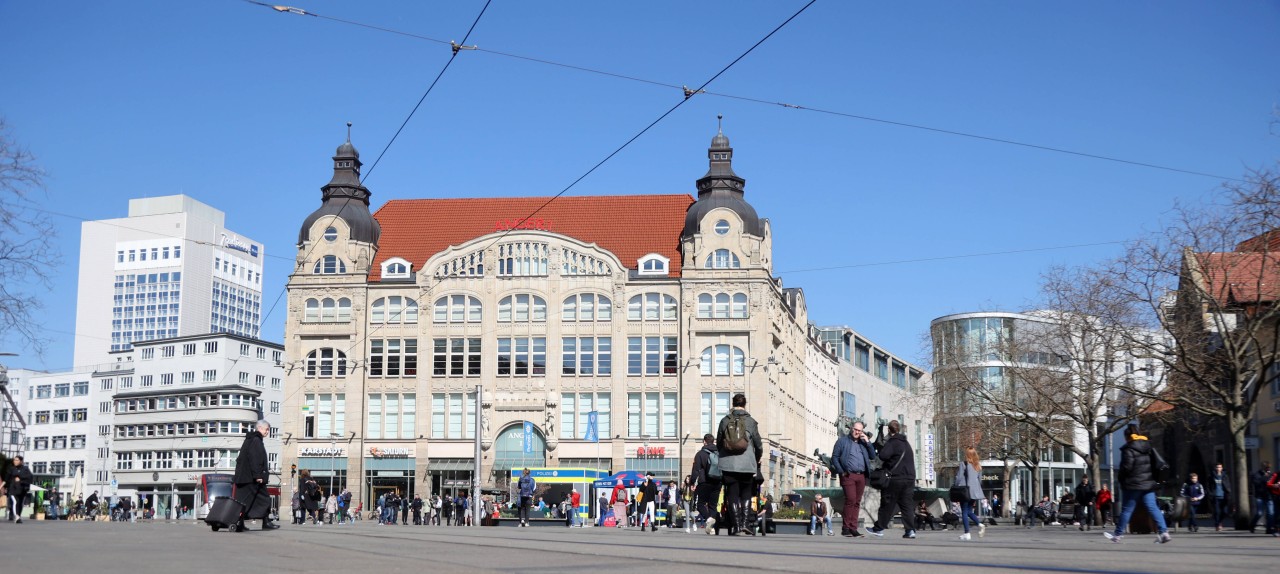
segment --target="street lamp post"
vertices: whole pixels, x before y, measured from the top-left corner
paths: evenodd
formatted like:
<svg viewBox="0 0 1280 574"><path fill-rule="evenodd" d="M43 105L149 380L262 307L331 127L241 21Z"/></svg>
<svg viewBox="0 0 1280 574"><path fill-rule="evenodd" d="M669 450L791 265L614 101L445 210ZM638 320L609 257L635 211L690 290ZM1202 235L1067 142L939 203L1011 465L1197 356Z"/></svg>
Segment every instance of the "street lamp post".
<svg viewBox="0 0 1280 574"><path fill-rule="evenodd" d="M336 440L341 436L335 433L330 433L331 443L331 448L329 453L329 457L331 462L329 488L328 495L333 496L333 490L334 476L336 473L335 458L336 460Z"/></svg>

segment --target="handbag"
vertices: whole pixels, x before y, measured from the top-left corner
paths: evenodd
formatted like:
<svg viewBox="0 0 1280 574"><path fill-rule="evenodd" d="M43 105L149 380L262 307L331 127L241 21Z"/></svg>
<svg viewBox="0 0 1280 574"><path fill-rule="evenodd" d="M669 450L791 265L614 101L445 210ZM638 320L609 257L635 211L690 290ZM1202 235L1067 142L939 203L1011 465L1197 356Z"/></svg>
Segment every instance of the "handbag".
<svg viewBox="0 0 1280 574"><path fill-rule="evenodd" d="M901 462L904 457L900 456L898 460L892 468L886 471L883 467L872 470L868 475L868 484L878 490L882 490L888 487L892 477L892 473Z"/></svg>
<svg viewBox="0 0 1280 574"><path fill-rule="evenodd" d="M965 503L969 502L969 496L967 483L968 467L968 463L962 463L962 466L957 468L953 484L949 490L949 497L951 501L956 502Z"/></svg>

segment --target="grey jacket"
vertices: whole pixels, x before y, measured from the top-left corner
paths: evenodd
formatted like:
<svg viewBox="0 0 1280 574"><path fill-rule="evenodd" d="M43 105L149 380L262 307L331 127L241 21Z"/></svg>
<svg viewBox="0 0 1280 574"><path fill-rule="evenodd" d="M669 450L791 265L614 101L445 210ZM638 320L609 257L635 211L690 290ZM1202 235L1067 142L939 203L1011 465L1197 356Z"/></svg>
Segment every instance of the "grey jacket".
<svg viewBox="0 0 1280 574"><path fill-rule="evenodd" d="M734 408L720 421L717 432L716 443L719 456L719 466L722 472L750 473L756 474L763 451L763 446L756 420L743 408ZM730 418L738 416L746 417L746 427L750 437L747 449L743 453L734 454L725 449L725 434Z"/></svg>
<svg viewBox="0 0 1280 574"><path fill-rule="evenodd" d="M962 462L956 473L953 486L965 486L967 490L969 500L979 500L984 498L984 493L982 489L980 473L967 462Z"/></svg>

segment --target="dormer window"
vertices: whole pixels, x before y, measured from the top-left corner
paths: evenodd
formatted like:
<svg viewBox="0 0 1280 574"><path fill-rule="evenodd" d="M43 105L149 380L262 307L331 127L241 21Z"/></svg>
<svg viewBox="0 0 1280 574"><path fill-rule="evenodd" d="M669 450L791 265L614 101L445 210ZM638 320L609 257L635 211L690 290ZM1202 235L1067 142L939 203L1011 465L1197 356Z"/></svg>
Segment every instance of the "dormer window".
<svg viewBox="0 0 1280 574"><path fill-rule="evenodd" d="M669 272L669 259L656 253L651 253L643 257L638 260L639 266L638 273L641 275L667 275Z"/></svg>
<svg viewBox="0 0 1280 574"><path fill-rule="evenodd" d="M410 278L412 264L403 258L395 257L388 260L382 264L382 278L387 279L406 279Z"/></svg>

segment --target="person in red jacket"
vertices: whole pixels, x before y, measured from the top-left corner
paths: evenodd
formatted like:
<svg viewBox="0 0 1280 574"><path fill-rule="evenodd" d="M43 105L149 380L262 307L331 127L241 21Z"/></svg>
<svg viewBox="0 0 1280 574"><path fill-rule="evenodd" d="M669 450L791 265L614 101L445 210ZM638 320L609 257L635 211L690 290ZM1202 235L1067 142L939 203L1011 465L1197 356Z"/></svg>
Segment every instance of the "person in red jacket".
<svg viewBox="0 0 1280 574"><path fill-rule="evenodd" d="M582 527L581 517L579 513L579 507L581 499L580 493L576 490L572 490L569 497L570 506L567 513L566 520L566 526L571 527L575 526Z"/></svg>
<svg viewBox="0 0 1280 574"><path fill-rule="evenodd" d="M1096 506L1102 526L1106 525L1111 514L1111 504L1113 500L1112 494L1107 484L1103 484L1097 495L1095 502Z"/></svg>
<svg viewBox="0 0 1280 574"><path fill-rule="evenodd" d="M628 493L620 479L615 486L611 495L610 502L613 506L614 510L613 512L617 528L625 528L628 519L627 510L627 505L629 497Z"/></svg>

